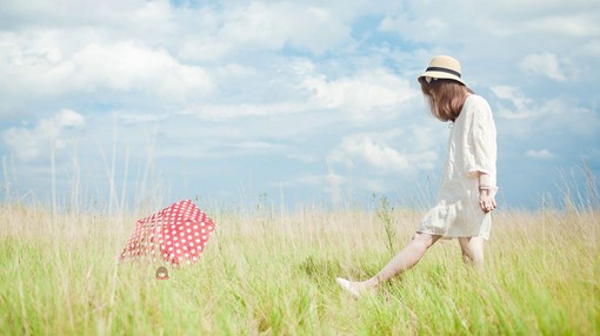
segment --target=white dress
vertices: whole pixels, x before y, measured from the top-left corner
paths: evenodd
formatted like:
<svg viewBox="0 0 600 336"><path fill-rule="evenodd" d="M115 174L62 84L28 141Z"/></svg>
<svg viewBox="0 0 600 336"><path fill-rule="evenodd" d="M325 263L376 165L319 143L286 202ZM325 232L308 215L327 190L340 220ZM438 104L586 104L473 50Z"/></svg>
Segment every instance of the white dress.
<svg viewBox="0 0 600 336"><path fill-rule="evenodd" d="M453 124L449 135L447 156L436 205L424 217L417 232L437 235L441 235L445 238L482 236L485 240L489 239L492 224L491 213L486 214L479 208L478 172L485 173L491 177L492 193L496 194L496 161L497 157L496 130L490 106L485 99L477 95L472 94L467 97L460 114Z"/></svg>

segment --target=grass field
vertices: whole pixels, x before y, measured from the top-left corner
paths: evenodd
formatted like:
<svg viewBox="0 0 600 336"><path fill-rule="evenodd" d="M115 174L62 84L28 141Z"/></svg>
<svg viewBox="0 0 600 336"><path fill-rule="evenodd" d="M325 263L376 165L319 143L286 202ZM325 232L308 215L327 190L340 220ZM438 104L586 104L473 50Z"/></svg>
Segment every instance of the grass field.
<svg viewBox="0 0 600 336"><path fill-rule="evenodd" d="M67 213L54 216L44 208L4 204L0 213L0 335L414 335L499 335L600 335L600 212L572 210L497 211L491 240L486 246L486 266L479 272L463 266L457 241L443 241L435 245L412 271L386 284L380 294L353 299L335 284L336 275L362 280L377 272L392 256L390 248L397 251L410 239L422 214L417 211L385 208L385 215L358 210L324 212L312 209L291 214L261 210L233 211L203 209L215 220L216 230L198 264L180 269L169 268L170 280L156 281L155 269L162 264L118 263L117 259L138 219L149 213L108 217L95 214Z"/></svg>

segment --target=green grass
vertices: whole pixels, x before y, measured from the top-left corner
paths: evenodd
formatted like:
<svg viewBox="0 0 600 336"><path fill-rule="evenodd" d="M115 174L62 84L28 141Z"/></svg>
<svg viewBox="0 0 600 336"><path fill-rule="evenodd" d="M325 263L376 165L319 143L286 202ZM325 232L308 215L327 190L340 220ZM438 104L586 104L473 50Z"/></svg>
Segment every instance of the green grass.
<svg viewBox="0 0 600 336"><path fill-rule="evenodd" d="M336 276L364 279L375 273L389 260L390 232L377 214L358 211L330 212L304 211L292 216L257 213L206 211L215 219L216 231L197 265L178 269L168 266L170 280L157 281L153 274L160 264L118 263L118 257L140 215L114 217L69 213L54 218L42 208L5 205L0 210L0 335L7 335L303 335L537 335L598 335L600 331L599 213L574 211L500 212L496 214L491 240L486 246L486 264L480 273L463 265L457 241L442 241L434 246L413 270L387 283L379 294L354 299L339 289L334 280ZM393 245L397 248L409 241L422 213L395 209L390 211L395 224Z"/></svg>

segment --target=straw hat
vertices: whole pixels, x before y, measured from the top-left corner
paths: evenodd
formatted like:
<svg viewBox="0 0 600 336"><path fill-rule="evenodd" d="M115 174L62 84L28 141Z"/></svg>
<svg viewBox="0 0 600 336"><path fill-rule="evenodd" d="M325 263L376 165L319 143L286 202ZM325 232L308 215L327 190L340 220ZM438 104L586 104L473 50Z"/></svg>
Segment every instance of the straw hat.
<svg viewBox="0 0 600 336"><path fill-rule="evenodd" d="M433 56L425 72L418 77L418 79L425 77L431 77L437 79L448 79L457 81L466 86L466 84L461 78L461 66L458 60L452 57L444 55Z"/></svg>

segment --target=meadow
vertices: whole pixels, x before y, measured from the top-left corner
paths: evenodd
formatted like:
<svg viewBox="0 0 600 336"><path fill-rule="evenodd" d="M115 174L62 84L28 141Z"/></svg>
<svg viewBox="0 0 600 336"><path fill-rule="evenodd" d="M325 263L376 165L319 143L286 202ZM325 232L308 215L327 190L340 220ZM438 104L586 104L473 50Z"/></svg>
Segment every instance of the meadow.
<svg viewBox="0 0 600 336"><path fill-rule="evenodd" d="M492 237L486 247L486 265L479 272L462 264L457 240L436 243L413 270L388 282L380 293L355 299L341 290L335 282L335 276L364 279L374 274L411 238L423 211L393 208L383 202L375 211L348 208L339 211L310 208L292 212L256 207L233 209L204 208L203 204L197 203L215 221L216 230L197 264L179 268L163 263L119 262L118 258L138 219L149 214L139 211L111 216L77 211L55 213L44 207L7 203L0 206L0 335L418 335L600 335L600 244L600 213L594 210L543 208L535 211L499 210L495 213ZM168 267L170 279L157 281L154 270L162 264Z"/></svg>

